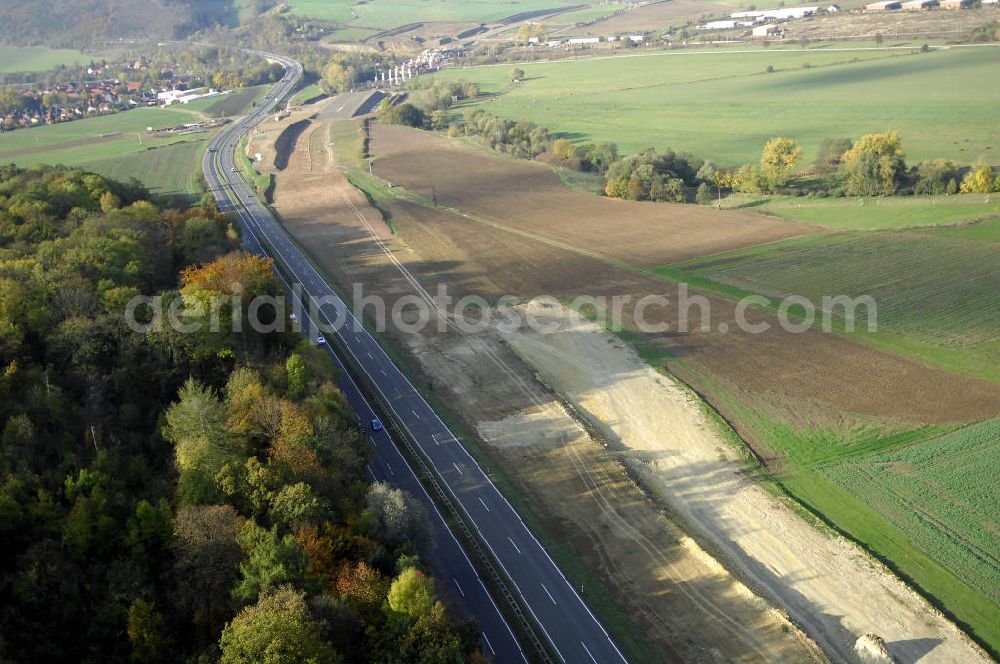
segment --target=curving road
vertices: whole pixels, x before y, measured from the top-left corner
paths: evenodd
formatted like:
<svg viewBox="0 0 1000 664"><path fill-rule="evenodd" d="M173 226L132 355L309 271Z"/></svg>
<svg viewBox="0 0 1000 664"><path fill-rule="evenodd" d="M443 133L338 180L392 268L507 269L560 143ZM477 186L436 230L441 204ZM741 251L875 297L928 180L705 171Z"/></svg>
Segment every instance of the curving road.
<svg viewBox="0 0 1000 664"><path fill-rule="evenodd" d="M271 114L302 76L301 64L279 55L260 54L285 66L286 75L253 112L223 130L210 145L203 162L204 175L222 211L236 212L243 228L244 243L252 250L272 256L293 283L294 303L301 308L309 335L337 336L351 366L362 368L360 378L375 389L397 423L413 440L502 569L562 663L618 663L626 661L608 634L547 552L487 475L287 234L268 209L258 199L251 188L235 170L235 150L240 137ZM497 661L524 661L523 653L469 561L450 532L448 536L438 536L433 554L445 572L435 568L440 579L452 578L463 604L484 630L483 650ZM386 431L370 436L376 455L372 475L407 487L414 494L429 500L403 459ZM372 413L356 385L348 377L346 390L363 418ZM434 524L439 534L445 522L432 510Z"/></svg>

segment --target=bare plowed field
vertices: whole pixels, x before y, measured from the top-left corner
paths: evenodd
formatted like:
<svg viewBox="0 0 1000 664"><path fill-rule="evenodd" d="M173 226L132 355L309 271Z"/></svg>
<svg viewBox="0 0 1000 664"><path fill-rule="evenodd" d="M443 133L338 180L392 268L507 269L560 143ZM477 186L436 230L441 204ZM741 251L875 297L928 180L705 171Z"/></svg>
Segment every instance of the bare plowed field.
<svg viewBox="0 0 1000 664"><path fill-rule="evenodd" d="M689 206L622 201L575 192L565 188L549 167L522 160L504 159L428 133L389 125L375 125L371 150L376 157L376 175L429 198L434 192L439 204L468 212L559 241L571 238L576 247L626 262L646 266L659 265L736 248L760 244L817 231L813 227L773 217Z"/></svg>
<svg viewBox="0 0 1000 664"><path fill-rule="evenodd" d="M711 398L714 387L703 379L708 376L750 403L760 404L802 426L826 426L849 415L912 423L964 422L990 417L1000 410L1000 386L966 378L849 341L844 337L813 331L796 334L783 330L774 316L751 309L746 314L748 323L768 323L769 331L756 335L739 329L733 302L707 295L709 317L707 330L700 330L699 308L691 308L692 328L687 334L678 333L679 311L674 284L616 267L591 255L597 254L627 263L663 263L730 242L723 229L733 227L741 243L762 242L773 233L802 227L752 215L706 210L692 206L665 206L672 217L660 223L671 231L650 232L660 205L616 202L564 189L548 169L489 155L451 141L392 127L378 127L375 132L376 174L420 193L434 185L439 203L469 214L463 218L412 205L408 214L421 223L408 228L406 237L430 268L426 277L465 285L466 293L494 297L507 294L523 297L630 296L633 303L648 294L666 294L671 304L646 310L647 323L668 323L670 330L645 339L668 353L667 367ZM552 193L557 203L543 203L546 196L522 194L528 186ZM493 287L486 289L474 280L477 275L488 275ZM604 213L610 207L618 215L612 222ZM626 305L625 320L634 319L633 311ZM725 413L728 405L718 402L713 404ZM711 235L701 229L715 225Z"/></svg>

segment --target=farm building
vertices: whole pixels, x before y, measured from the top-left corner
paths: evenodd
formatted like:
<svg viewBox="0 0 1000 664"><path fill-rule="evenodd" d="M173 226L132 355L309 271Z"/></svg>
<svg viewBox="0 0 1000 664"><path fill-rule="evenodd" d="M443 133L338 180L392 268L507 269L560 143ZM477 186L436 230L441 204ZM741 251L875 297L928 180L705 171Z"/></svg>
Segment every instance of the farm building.
<svg viewBox="0 0 1000 664"><path fill-rule="evenodd" d="M736 12L731 14L729 18L736 19L752 19L756 22L762 22L770 20L784 20L802 18L813 15L820 9L816 6L798 7L783 8L768 10L752 10Z"/></svg>
<svg viewBox="0 0 1000 664"><path fill-rule="evenodd" d="M709 30L714 30L731 29L743 24L742 22L735 20L718 20L709 22L700 27L700 29Z"/></svg>
<svg viewBox="0 0 1000 664"><path fill-rule="evenodd" d="M929 9L938 6L938 0L910 0L903 3L902 8L909 11L916 11Z"/></svg>
<svg viewBox="0 0 1000 664"><path fill-rule="evenodd" d="M881 0L881 1L868 4L865 5L864 10L867 12L875 12L892 11L901 9L902 3L898 0Z"/></svg>
<svg viewBox="0 0 1000 664"><path fill-rule="evenodd" d="M752 35L755 38L765 38L769 36L781 34L782 30L778 25L761 25L753 28Z"/></svg>
<svg viewBox="0 0 1000 664"><path fill-rule="evenodd" d="M970 7L973 3L973 0L941 0L939 4L940 7L948 9L961 9Z"/></svg>
<svg viewBox="0 0 1000 664"><path fill-rule="evenodd" d="M568 44L573 45L583 45L596 44L600 43L600 37L573 37L568 39Z"/></svg>

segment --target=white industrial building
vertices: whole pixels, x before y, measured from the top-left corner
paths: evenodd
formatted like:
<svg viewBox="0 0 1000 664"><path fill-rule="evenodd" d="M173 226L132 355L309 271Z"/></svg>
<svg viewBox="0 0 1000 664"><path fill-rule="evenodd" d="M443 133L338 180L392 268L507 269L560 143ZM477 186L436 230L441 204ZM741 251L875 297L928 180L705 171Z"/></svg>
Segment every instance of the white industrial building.
<svg viewBox="0 0 1000 664"><path fill-rule="evenodd" d="M809 7L790 7L767 10L753 10L737 12L730 14L731 18L736 19L751 19L757 22L762 22L770 20L786 20L800 18L814 15L818 10L819 6L811 6Z"/></svg>

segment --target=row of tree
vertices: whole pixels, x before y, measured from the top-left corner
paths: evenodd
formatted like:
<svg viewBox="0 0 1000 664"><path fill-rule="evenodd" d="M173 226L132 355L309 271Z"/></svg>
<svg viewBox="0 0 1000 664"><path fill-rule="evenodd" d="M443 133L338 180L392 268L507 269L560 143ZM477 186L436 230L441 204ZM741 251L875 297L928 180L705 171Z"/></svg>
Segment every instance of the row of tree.
<svg viewBox="0 0 1000 664"><path fill-rule="evenodd" d="M849 139L825 139L819 146L814 172L817 177L810 182L799 185L799 190L827 195L886 196L904 193L923 194L983 193L1000 190L1000 175L995 178L988 164L978 163L969 168L963 168L951 161L942 159L926 160L907 168L901 137L897 131L864 135L854 143ZM744 165L732 172L715 174L714 181L718 187L748 193L780 193L789 182L801 155L801 150L792 139L777 137L766 144L759 165Z"/></svg>
<svg viewBox="0 0 1000 664"><path fill-rule="evenodd" d="M369 455L326 358L289 330L261 334L232 321L249 319L251 298L279 293L270 261L240 252L230 221L210 206L179 210L161 209L140 186L119 184L83 171L44 167L26 169L0 167L0 643L2 661L463 662L478 659L476 628L450 620L418 555L429 533L423 509L408 496L383 485L369 485L364 467ZM176 325L142 329L128 323L129 304L138 295L154 297L183 324L211 322L213 301L220 324L185 333ZM155 300L134 309L139 322L156 322ZM264 306L263 322L284 320L277 309Z"/></svg>
<svg viewBox="0 0 1000 664"><path fill-rule="evenodd" d="M448 111L454 102L477 96L479 88L461 79L451 82L426 83L408 102L397 104L388 99L381 108L383 121L448 132L450 136L477 136L483 144L501 153L605 176L603 191L609 197L636 200L709 203L724 191L751 193L780 193L792 191L824 195L883 196L902 193L944 194L960 192L985 193L1000 189L1000 176L995 177L989 164L978 163L965 170L949 160L926 160L908 169L898 131L868 134L853 142L846 138L824 140L820 145L810 179L794 182L803 151L792 138L776 137L768 141L757 164L745 164L734 170L724 170L685 151L647 149L637 154L621 157L614 143L590 143L575 145L566 139L553 137L547 129L525 120L515 121L499 117L475 106L464 109L460 119L455 119ZM515 83L525 76L523 69L515 68L509 74Z"/></svg>

